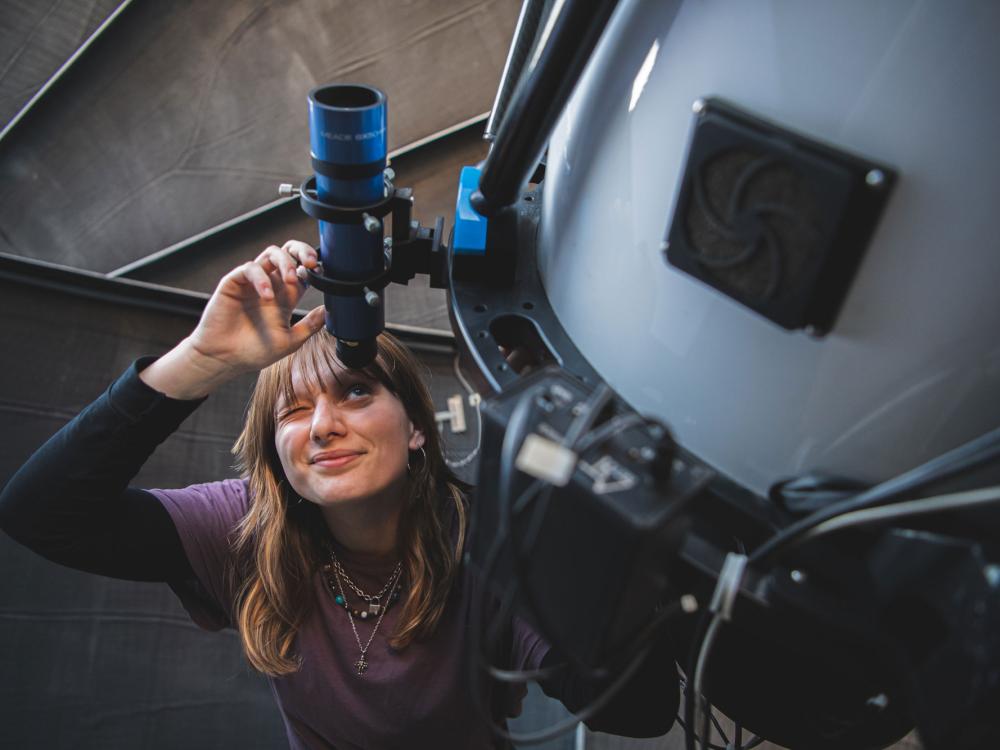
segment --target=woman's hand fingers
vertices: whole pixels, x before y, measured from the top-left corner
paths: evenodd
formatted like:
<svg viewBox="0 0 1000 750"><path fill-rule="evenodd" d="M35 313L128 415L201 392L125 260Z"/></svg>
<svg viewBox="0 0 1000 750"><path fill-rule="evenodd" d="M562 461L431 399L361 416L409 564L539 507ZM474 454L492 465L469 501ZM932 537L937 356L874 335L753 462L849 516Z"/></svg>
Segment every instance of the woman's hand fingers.
<svg viewBox="0 0 1000 750"><path fill-rule="evenodd" d="M230 366L239 369L257 369L271 363L295 349L323 326L324 312L322 306L312 311L294 326L288 320L308 287L300 276L307 266L319 267L316 251L304 242L292 241L281 247L268 246L257 258L234 269L225 276L209 302L192 338L202 350L212 353Z"/></svg>
<svg viewBox="0 0 1000 750"><path fill-rule="evenodd" d="M289 240L280 248L306 268L316 268L319 263L318 255L315 249L307 243L296 240Z"/></svg>
<svg viewBox="0 0 1000 750"><path fill-rule="evenodd" d="M290 331L293 343L292 347L292 351L300 347L307 340L321 329L325 322L325 307L321 305L314 308L299 321L291 327Z"/></svg>
<svg viewBox="0 0 1000 750"><path fill-rule="evenodd" d="M321 269L317 251L307 243L296 240L289 240L280 248L274 245L268 247L253 261L262 267L264 271L271 275L272 280L281 283L272 285L274 291L280 291L282 285L289 285L288 289L282 290L300 294L304 290L300 285L306 284L308 279L307 269Z"/></svg>
<svg viewBox="0 0 1000 750"><path fill-rule="evenodd" d="M297 261L289 253L276 246L272 245L265 249L255 260L268 274L275 274L283 283L290 284L298 282L296 273Z"/></svg>
<svg viewBox="0 0 1000 750"><path fill-rule="evenodd" d="M258 262L251 262L241 265L235 272L237 282L241 279L246 283L251 285L262 299L274 299L274 289L270 276Z"/></svg>

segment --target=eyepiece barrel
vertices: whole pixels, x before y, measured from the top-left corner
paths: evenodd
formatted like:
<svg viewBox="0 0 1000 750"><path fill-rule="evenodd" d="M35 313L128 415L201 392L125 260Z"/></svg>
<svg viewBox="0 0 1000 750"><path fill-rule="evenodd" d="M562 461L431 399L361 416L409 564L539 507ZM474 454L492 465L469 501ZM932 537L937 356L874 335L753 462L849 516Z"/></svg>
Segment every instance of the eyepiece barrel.
<svg viewBox="0 0 1000 750"><path fill-rule="evenodd" d="M381 90L366 85L340 84L317 87L309 93L310 144L313 168L316 176L317 198L325 203L349 208L371 205L383 199L385 187L387 99ZM321 262L326 276L347 281L359 281L376 275L384 269L383 229L379 221L362 224L319 221ZM375 353L374 338L384 329L384 305L368 305L363 297L324 294L327 330L338 339L338 356L347 367L359 368L371 363Z"/></svg>

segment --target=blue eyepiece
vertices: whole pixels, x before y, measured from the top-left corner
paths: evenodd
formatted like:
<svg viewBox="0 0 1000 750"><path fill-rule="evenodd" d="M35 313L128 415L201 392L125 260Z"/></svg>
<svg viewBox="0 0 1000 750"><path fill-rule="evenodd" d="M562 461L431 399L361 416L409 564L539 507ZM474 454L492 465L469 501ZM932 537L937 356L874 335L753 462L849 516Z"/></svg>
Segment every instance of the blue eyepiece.
<svg viewBox="0 0 1000 750"><path fill-rule="evenodd" d="M316 179L317 198L324 203L345 208L357 208L379 203L385 196L384 172L387 153L387 98L380 89L364 85L323 85L311 91L308 98L312 164ZM367 279L381 272L385 266L382 223L375 218L361 223L338 223L319 220L320 255L325 275L346 281ZM373 306L362 297L325 294L326 329L338 339L338 356L347 367L364 367L375 357L375 337L384 329L384 306L380 300Z"/></svg>

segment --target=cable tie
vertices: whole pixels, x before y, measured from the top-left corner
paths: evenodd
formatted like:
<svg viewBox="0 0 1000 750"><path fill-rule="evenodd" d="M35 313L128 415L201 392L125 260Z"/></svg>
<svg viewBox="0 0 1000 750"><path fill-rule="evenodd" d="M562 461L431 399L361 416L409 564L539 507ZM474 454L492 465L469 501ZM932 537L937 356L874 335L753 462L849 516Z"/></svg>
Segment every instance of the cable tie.
<svg viewBox="0 0 1000 750"><path fill-rule="evenodd" d="M577 454L563 445L535 433L531 433L526 437L516 458L515 465L518 470L556 486L565 486L571 478L577 462Z"/></svg>
<svg viewBox="0 0 1000 750"><path fill-rule="evenodd" d="M747 555L729 552L726 557L715 588L709 607L721 620L730 621L732 614L732 610L746 571L748 560Z"/></svg>

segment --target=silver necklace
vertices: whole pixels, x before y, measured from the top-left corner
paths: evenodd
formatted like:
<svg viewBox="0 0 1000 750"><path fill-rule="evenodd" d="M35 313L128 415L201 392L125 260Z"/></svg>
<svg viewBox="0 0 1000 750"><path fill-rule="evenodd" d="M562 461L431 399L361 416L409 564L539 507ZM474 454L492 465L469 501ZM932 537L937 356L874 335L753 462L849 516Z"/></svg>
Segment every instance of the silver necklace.
<svg viewBox="0 0 1000 750"><path fill-rule="evenodd" d="M365 592L356 584L343 567L336 556L336 554L331 551L332 564L334 569L353 592L361 599L370 604L380 604L385 599L394 580L401 572L401 562L398 562L386 583L378 593L373 595ZM377 609L372 612L377 613Z"/></svg>
<svg viewBox="0 0 1000 750"><path fill-rule="evenodd" d="M382 607L371 634L363 646L350 608L346 610L357 644L360 650L360 656L354 665L360 677L368 667L366 656L388 607ZM398 565L389 582L389 596L391 597L400 578L401 569ZM341 595L346 599L340 573L338 564L334 570L334 576Z"/></svg>

